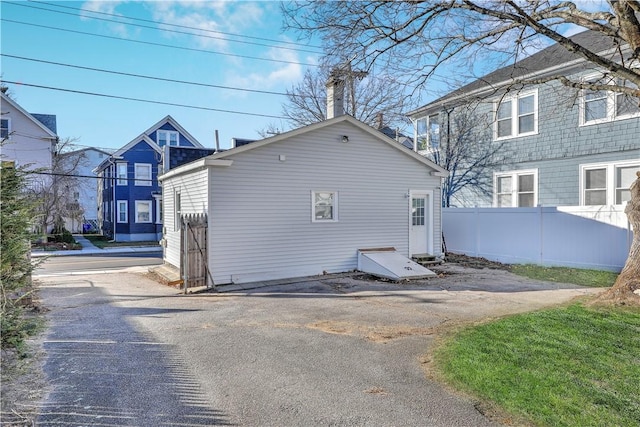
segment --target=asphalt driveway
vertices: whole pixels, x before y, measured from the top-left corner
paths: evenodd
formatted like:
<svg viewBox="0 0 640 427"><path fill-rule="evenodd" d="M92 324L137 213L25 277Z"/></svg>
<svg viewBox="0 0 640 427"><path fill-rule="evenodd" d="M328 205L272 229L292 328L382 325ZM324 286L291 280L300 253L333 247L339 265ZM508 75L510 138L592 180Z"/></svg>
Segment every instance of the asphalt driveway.
<svg viewBox="0 0 640 427"><path fill-rule="evenodd" d="M555 305L596 290L534 282L497 270L473 271L451 267L443 277L417 282L398 284L373 280L363 276L329 276L244 291L185 295L159 284L139 272L49 277L40 279L43 304L49 308L49 331L42 342L46 353L44 368L49 386L40 406L38 425L120 425L143 426L178 425L305 426L309 425L364 426L485 426L497 424L483 416L469 399L455 395L426 376L427 355L437 333L462 323Z"/></svg>

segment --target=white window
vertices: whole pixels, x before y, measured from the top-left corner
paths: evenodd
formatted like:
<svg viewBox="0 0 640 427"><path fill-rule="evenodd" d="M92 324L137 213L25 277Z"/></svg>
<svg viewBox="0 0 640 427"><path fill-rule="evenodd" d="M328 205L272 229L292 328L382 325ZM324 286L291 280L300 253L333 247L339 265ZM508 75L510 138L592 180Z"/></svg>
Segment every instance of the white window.
<svg viewBox="0 0 640 427"><path fill-rule="evenodd" d="M151 211L152 201L135 201L135 223L148 223L152 222L151 219Z"/></svg>
<svg viewBox="0 0 640 427"><path fill-rule="evenodd" d="M602 90L597 91L593 90L583 90L580 105L580 125L587 125L640 116L640 103L637 98L625 94ZM600 84L615 84L632 88L637 87L632 83L617 79L590 76L585 81Z"/></svg>
<svg viewBox="0 0 640 427"><path fill-rule="evenodd" d="M537 90L521 93L516 96L506 97L501 100L496 102L495 112L494 139L499 139L530 135L538 133L538 107Z"/></svg>
<svg viewBox="0 0 640 427"><path fill-rule="evenodd" d="M312 222L328 222L337 221L337 199L338 195L337 192L325 191L313 191L312 194L313 211Z"/></svg>
<svg viewBox="0 0 640 427"><path fill-rule="evenodd" d="M620 205L630 200L630 192L629 188L636 178L636 172L640 171L640 159L635 161L612 163L604 163L581 166L581 188L580 205Z"/></svg>
<svg viewBox="0 0 640 427"><path fill-rule="evenodd" d="M179 146L179 135L177 131L157 130L158 145L161 146L167 145L172 146Z"/></svg>
<svg viewBox="0 0 640 427"><path fill-rule="evenodd" d="M179 231L181 228L181 193L177 191L174 194L174 231Z"/></svg>
<svg viewBox="0 0 640 427"><path fill-rule="evenodd" d="M117 222L120 223L127 223L128 221L128 201L124 200L121 200L117 201Z"/></svg>
<svg viewBox="0 0 640 427"><path fill-rule="evenodd" d="M139 163L135 163L135 186L151 186L152 184L151 180L152 176L151 170L152 166L151 164Z"/></svg>
<svg viewBox="0 0 640 427"><path fill-rule="evenodd" d="M163 200L159 197L155 197L156 213L156 223L160 225L163 221L162 201Z"/></svg>
<svg viewBox="0 0 640 427"><path fill-rule="evenodd" d="M494 206L499 207L533 207L537 205L537 189L538 185L537 170L524 170L520 171L501 172L494 174Z"/></svg>
<svg viewBox="0 0 640 427"><path fill-rule="evenodd" d="M10 136L11 129L10 128L10 120L8 119L0 119L0 139L8 139Z"/></svg>
<svg viewBox="0 0 640 427"><path fill-rule="evenodd" d="M425 226L425 208L426 200L423 196L418 198L412 198L412 226Z"/></svg>
<svg viewBox="0 0 640 427"><path fill-rule="evenodd" d="M117 185L122 186L127 185L128 181L127 180L128 176L127 171L127 163L117 163L116 166L117 181Z"/></svg>
<svg viewBox="0 0 640 427"><path fill-rule="evenodd" d="M438 114L433 114L416 120L416 134L418 150L425 150L430 149L437 150L440 145L440 122Z"/></svg>

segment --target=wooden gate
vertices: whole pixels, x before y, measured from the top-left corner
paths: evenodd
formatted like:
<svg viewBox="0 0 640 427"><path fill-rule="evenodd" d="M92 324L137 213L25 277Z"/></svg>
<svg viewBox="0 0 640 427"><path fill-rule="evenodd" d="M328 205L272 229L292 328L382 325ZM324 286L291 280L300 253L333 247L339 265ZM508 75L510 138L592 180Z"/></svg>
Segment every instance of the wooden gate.
<svg viewBox="0 0 640 427"><path fill-rule="evenodd" d="M208 286L207 279L209 275L207 253L207 214L186 214L181 217L181 254L182 258L181 267L181 275L185 292L190 288Z"/></svg>

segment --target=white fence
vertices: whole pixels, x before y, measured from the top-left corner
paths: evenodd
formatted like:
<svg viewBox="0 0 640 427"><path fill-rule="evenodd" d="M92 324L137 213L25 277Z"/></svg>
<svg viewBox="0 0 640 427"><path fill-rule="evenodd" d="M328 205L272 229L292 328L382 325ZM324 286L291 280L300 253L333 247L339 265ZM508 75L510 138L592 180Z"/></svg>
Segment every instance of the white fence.
<svg viewBox="0 0 640 427"><path fill-rule="evenodd" d="M618 271L622 269L626 260L633 237L621 208L594 209L578 207L540 207L536 208L443 208L443 231L447 249L451 252L483 257L492 260L507 263L529 263L550 266L563 266Z"/></svg>

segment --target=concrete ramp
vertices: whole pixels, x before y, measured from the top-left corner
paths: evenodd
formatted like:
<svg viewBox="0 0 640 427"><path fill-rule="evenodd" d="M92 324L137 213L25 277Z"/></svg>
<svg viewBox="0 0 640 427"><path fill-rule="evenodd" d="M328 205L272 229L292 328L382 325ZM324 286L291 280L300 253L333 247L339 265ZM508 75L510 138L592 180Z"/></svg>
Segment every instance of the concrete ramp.
<svg viewBox="0 0 640 427"><path fill-rule="evenodd" d="M367 273L380 277L393 280L414 279L432 277L437 276L434 272L413 261L399 253L393 248L378 248L374 249L358 249L358 270Z"/></svg>

